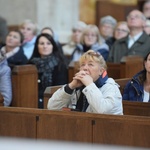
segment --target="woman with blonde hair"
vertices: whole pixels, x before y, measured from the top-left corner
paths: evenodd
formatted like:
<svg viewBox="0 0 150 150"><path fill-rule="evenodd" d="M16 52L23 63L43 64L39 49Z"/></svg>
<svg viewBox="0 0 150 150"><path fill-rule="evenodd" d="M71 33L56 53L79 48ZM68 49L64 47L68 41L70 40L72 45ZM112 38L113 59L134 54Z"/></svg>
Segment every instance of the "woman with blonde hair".
<svg viewBox="0 0 150 150"><path fill-rule="evenodd" d="M35 23L31 20L27 19L28 20L25 20L20 24L19 29L23 35L24 36L23 47L24 53L28 60L31 58L35 44L37 32L37 24Z"/></svg>
<svg viewBox="0 0 150 150"><path fill-rule="evenodd" d="M65 85L61 88L57 90L49 100L48 103L48 109L52 110L56 110L61 109L65 107L68 107L74 110L82 112L89 112L105 114L117 114L121 115L123 114L122 103L122 97L119 89L117 84L112 78L108 78L107 73L107 66L105 61L102 55L97 52L94 51L94 50L90 50L83 54L79 60L80 71L76 73L73 79L70 83Z"/></svg>
<svg viewBox="0 0 150 150"><path fill-rule="evenodd" d="M115 40L118 40L125 37L129 34L130 30L129 29L126 21L122 21L118 22L115 28L114 32L114 36Z"/></svg>
<svg viewBox="0 0 150 150"><path fill-rule="evenodd" d="M73 53L72 58L71 60L74 61L78 61L80 57L82 54L90 49L94 50L95 52L99 52L104 58L106 61L108 56L109 50L109 49L108 45L104 43L102 44L100 44L100 35L98 27L95 25L94 25L90 24L92 25L87 25L84 29L81 36L80 45L79 43Z"/></svg>

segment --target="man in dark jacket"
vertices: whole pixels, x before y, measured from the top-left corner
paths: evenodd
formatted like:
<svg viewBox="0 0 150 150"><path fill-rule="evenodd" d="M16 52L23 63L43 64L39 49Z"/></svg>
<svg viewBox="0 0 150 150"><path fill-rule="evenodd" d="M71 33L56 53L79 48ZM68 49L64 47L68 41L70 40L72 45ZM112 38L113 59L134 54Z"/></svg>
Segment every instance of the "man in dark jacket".
<svg viewBox="0 0 150 150"><path fill-rule="evenodd" d="M116 41L112 47L109 53L108 62L120 63L121 60L123 56L136 55L142 56L144 58L150 50L150 38L143 30L143 29L145 25L146 19L142 12L141 12L138 10L132 10L127 17L127 21L130 32L128 36L122 39Z"/></svg>

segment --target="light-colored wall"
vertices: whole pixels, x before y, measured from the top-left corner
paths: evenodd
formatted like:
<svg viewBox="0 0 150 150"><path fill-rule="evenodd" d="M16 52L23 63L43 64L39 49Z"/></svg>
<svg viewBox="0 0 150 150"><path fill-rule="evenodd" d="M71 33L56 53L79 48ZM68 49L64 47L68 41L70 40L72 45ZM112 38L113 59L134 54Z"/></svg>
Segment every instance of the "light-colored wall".
<svg viewBox="0 0 150 150"><path fill-rule="evenodd" d="M67 42L68 39L70 35L73 24L79 19L79 0L30 0L0 0L0 15L6 19L9 26L10 25L17 25L21 23L24 19L30 19L38 23L38 26L40 31L43 27L48 26L52 27L54 31L55 31L59 38L60 42Z"/></svg>

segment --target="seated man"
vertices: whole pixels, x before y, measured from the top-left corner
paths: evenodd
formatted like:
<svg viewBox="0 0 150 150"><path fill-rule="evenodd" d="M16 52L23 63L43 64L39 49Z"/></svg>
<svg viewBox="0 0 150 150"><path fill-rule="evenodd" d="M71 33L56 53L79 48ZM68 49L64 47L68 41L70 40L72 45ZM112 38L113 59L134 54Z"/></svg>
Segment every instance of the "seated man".
<svg viewBox="0 0 150 150"><path fill-rule="evenodd" d="M119 63L123 56L136 55L141 56L144 58L146 55L150 50L150 38L143 30L143 29L145 25L146 19L142 12L141 12L138 10L132 10L127 17L127 23L130 30L130 31L129 35L124 38L121 39L116 41L112 47L109 53L108 60L110 62Z"/></svg>
<svg viewBox="0 0 150 150"><path fill-rule="evenodd" d="M80 61L79 59L80 70L81 71L77 72L70 83L57 90L48 101L48 109L54 110L58 109L62 109L64 107L68 107L77 111L84 112L89 112L105 114L115 114L122 115L123 113L122 101L122 97L117 83L111 78L108 78L107 73L106 71L107 67L106 63L102 55L99 54L99 53L92 50L89 50L81 56Z"/></svg>

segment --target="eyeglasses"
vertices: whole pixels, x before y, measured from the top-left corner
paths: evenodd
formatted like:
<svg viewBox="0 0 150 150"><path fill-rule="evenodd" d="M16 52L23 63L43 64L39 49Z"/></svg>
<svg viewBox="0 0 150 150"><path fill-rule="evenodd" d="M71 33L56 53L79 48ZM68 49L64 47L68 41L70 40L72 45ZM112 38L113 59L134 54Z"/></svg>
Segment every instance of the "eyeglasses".
<svg viewBox="0 0 150 150"><path fill-rule="evenodd" d="M138 15L131 15L127 16L127 19L135 18L136 19L142 19L142 16Z"/></svg>
<svg viewBox="0 0 150 150"><path fill-rule="evenodd" d="M115 31L128 33L129 31L122 29L118 29L120 28L116 29Z"/></svg>
<svg viewBox="0 0 150 150"><path fill-rule="evenodd" d="M98 52L88 52L87 54L89 55L98 57L102 55Z"/></svg>

